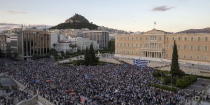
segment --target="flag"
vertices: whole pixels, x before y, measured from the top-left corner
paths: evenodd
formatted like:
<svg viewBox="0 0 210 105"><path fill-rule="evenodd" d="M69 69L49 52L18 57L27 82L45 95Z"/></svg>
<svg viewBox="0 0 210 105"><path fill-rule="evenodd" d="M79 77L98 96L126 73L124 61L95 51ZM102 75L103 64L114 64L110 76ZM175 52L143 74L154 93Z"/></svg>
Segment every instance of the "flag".
<svg viewBox="0 0 210 105"><path fill-rule="evenodd" d="M149 62L150 61L145 60L135 59L133 60L133 64L141 67L146 67Z"/></svg>

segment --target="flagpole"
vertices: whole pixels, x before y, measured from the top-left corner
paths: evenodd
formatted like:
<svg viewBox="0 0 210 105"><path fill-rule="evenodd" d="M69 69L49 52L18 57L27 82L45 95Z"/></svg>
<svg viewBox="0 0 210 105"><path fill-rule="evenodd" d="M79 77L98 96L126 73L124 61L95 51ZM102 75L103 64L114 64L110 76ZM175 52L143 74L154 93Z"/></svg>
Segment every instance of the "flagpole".
<svg viewBox="0 0 210 105"><path fill-rule="evenodd" d="M156 27L156 21L154 21L154 30Z"/></svg>

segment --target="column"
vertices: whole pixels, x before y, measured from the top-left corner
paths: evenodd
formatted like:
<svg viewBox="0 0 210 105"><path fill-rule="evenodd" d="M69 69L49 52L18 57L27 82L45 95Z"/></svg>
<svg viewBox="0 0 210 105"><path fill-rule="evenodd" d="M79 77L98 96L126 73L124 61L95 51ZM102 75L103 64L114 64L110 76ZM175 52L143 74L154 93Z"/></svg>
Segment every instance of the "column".
<svg viewBox="0 0 210 105"><path fill-rule="evenodd" d="M148 57L148 52L146 50L146 57Z"/></svg>
<svg viewBox="0 0 210 105"><path fill-rule="evenodd" d="M152 52L150 52L150 56L152 59Z"/></svg>
<svg viewBox="0 0 210 105"><path fill-rule="evenodd" d="M24 56L28 56L28 34L27 32L25 39L26 44L25 42L26 46L25 54L27 54Z"/></svg>
<svg viewBox="0 0 210 105"><path fill-rule="evenodd" d="M35 48L34 44L35 45L34 41L35 39L35 35L33 35L32 38L32 44L33 42L32 46L33 45L32 51L33 49L32 55L36 54L35 53Z"/></svg>
<svg viewBox="0 0 210 105"><path fill-rule="evenodd" d="M157 52L153 52L153 58L155 58L155 53Z"/></svg>
<svg viewBox="0 0 210 105"><path fill-rule="evenodd" d="M145 58L146 56L146 54L145 50L143 54L144 56Z"/></svg>
<svg viewBox="0 0 210 105"><path fill-rule="evenodd" d="M37 33L39 44L39 55L41 55L41 48L42 44L41 43L41 39L40 34Z"/></svg>
<svg viewBox="0 0 210 105"><path fill-rule="evenodd" d="M158 52L156 52L156 58L160 58L158 54L160 53Z"/></svg>
<svg viewBox="0 0 210 105"><path fill-rule="evenodd" d="M152 52L148 52L150 53L150 57L152 57Z"/></svg>
<svg viewBox="0 0 210 105"><path fill-rule="evenodd" d="M161 53L160 51L159 56L161 58L162 58Z"/></svg>
<svg viewBox="0 0 210 105"><path fill-rule="evenodd" d="M157 58L157 52L154 52L154 58Z"/></svg>
<svg viewBox="0 0 210 105"><path fill-rule="evenodd" d="M156 58L159 58L158 55L159 52L156 52Z"/></svg>
<svg viewBox="0 0 210 105"><path fill-rule="evenodd" d="M31 52L31 35L29 35L29 55L31 56L32 55Z"/></svg>

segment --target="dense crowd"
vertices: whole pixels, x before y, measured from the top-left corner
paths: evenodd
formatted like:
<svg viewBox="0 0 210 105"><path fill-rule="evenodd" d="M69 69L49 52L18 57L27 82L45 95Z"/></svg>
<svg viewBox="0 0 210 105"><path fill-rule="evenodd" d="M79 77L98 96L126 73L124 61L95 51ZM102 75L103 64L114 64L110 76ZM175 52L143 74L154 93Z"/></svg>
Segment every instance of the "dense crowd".
<svg viewBox="0 0 210 105"><path fill-rule="evenodd" d="M110 64L94 66L67 66L59 65L50 59L41 59L43 60L29 61L10 61L8 62L4 61L5 65L0 65L0 72L7 72L7 74L21 83L25 85L30 92L35 93L38 91L40 95L47 99L56 105L76 105L80 104L89 105L184 105L186 101L190 100L195 95L200 93L188 90L180 91L176 93L162 90L150 86L150 84L156 84L161 83L151 75L155 71L149 67L142 69L136 66L125 64L120 65Z"/></svg>
<svg viewBox="0 0 210 105"><path fill-rule="evenodd" d="M2 96L0 96L0 105L15 105L20 102L20 101L25 100L32 98L33 97L25 92L18 90L9 90L11 91L7 94Z"/></svg>

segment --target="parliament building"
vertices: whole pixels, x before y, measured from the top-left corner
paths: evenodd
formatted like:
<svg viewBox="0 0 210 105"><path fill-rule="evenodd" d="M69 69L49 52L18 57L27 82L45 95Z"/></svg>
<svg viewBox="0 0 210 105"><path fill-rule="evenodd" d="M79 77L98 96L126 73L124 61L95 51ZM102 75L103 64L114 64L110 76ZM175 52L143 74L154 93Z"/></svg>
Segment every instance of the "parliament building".
<svg viewBox="0 0 210 105"><path fill-rule="evenodd" d="M139 59L158 60L158 61L162 60L166 60L170 61L172 57L173 46L175 41L177 45L179 57L179 60L185 62L197 62L210 63L210 33L171 33L160 30L154 29L140 34L131 34L119 35L115 37L115 56L120 57L134 58Z"/></svg>

